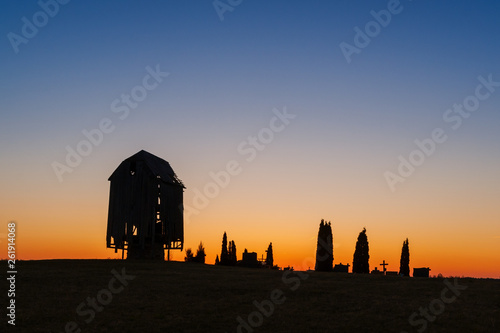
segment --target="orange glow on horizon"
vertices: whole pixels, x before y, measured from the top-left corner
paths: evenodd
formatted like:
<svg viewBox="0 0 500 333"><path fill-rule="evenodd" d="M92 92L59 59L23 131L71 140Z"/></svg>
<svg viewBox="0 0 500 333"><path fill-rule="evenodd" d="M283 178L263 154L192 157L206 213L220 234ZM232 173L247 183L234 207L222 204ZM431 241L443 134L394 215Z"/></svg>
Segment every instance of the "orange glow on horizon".
<svg viewBox="0 0 500 333"><path fill-rule="evenodd" d="M121 250L114 254L114 250L105 248L105 241L103 236L88 235L78 239L59 238L54 235L52 239L20 238L17 249L17 259L26 260L61 259L121 259ZM440 274L444 276L460 276L482 278L500 278L500 262L493 252L488 256L476 257L465 250L452 255L441 253L435 253L413 244L410 237L410 269L412 274L413 268L420 267L431 267L431 277ZM291 246L285 238L272 241L275 263L280 267L292 266L297 270L314 269L316 245L316 230L311 230L309 238L300 245ZM402 242L395 242L391 249L386 246L380 246L377 240L371 239L368 229L368 236L370 248L370 271L376 267L384 260L389 263L388 270L393 271L399 270L399 261ZM357 235L352 235L351 241L334 234L334 264L351 264ZM241 240L232 237L228 231L228 239L235 239L239 260L245 247L251 252L257 252L258 258L265 257L265 251L269 242L265 240L261 241ZM222 234L214 239L202 239L207 255L206 264L214 264L215 256L220 253ZM185 252L171 251L171 258L175 261L183 261ZM185 249L189 248L196 249L199 242L189 240L185 245ZM343 242L337 247L335 240ZM6 258L6 250L1 257ZM474 266L467 265L474 261Z"/></svg>
<svg viewBox="0 0 500 333"><path fill-rule="evenodd" d="M294 182L289 182L290 176L279 166L258 163L251 166L251 170L232 179L230 185L197 214L185 215L185 248L196 249L200 241L204 243L207 255L206 263L213 264L221 249L222 236L225 230L229 240L235 240L239 259L245 248L261 257L272 241L275 263L281 267L292 266L296 269L313 269L319 223L322 218L332 223L334 242L334 263L351 264L357 237L362 228L366 226L370 250L370 268L377 266L384 260L389 263L388 270L398 271L402 242L409 237L411 273L414 267L431 267L431 275L500 278L500 235L495 233L498 223L498 213L492 200L480 200L459 191L442 192L422 187L423 195L417 193L418 188L392 195L378 184L354 181L347 176L333 180L326 179L320 188L306 182L298 192ZM92 259L121 258L121 254L107 248L105 243L109 187L106 176L109 172L105 171L87 180L76 177L55 186L49 182L44 186L36 187L26 193L19 187L0 198L11 215L6 215L5 210L0 211L0 219L5 221L0 234L0 258L7 258L6 237L6 224L14 219L17 223L16 251L18 259ZM195 188L202 188L206 178L186 189L184 199L185 205L192 205ZM173 251L173 260L182 261L185 252ZM276 167L275 177L270 180L264 175L271 172ZM381 195L366 195L368 190ZM477 221L481 221L481 228L476 228ZM24 202L31 202L28 210ZM467 209L459 209L460 202ZM329 188L337 188L334 193Z"/></svg>

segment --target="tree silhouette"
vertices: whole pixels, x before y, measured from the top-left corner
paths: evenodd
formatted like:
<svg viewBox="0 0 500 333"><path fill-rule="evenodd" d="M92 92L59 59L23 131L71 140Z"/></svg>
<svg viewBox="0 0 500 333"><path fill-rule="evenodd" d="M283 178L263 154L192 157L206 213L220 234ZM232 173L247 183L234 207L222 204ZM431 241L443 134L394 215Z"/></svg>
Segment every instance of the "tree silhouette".
<svg viewBox="0 0 500 333"><path fill-rule="evenodd" d="M333 267L333 238L331 224L330 222L326 222L322 219L319 227L317 243L316 261L315 268L316 271L331 271Z"/></svg>
<svg viewBox="0 0 500 333"><path fill-rule="evenodd" d="M219 257L217 254L215 261L215 265L219 265L220 264Z"/></svg>
<svg viewBox="0 0 500 333"><path fill-rule="evenodd" d="M236 266L237 260L237 251L236 246L234 240L232 242L233 253L231 259L231 260L234 266L235 264Z"/></svg>
<svg viewBox="0 0 500 333"><path fill-rule="evenodd" d="M191 249L192 248L189 248L185 250L186 254L184 261L185 260L187 262L192 262L194 258L193 253Z"/></svg>
<svg viewBox="0 0 500 333"><path fill-rule="evenodd" d="M229 261L228 251L227 242L227 237L226 232L224 232L223 237L222 243L222 247L220 259L220 264L223 265L228 265Z"/></svg>
<svg viewBox="0 0 500 333"><path fill-rule="evenodd" d="M199 263L205 263L205 256L206 256L204 247L202 242L200 240L200 243L197 250L196 257L195 255L194 261L198 262Z"/></svg>
<svg viewBox="0 0 500 333"><path fill-rule="evenodd" d="M365 227L361 233L360 231L357 241L353 259L353 267L352 269L353 273L369 273L369 247L366 233L366 229Z"/></svg>
<svg viewBox="0 0 500 333"><path fill-rule="evenodd" d="M409 255L409 246L408 237L403 243L401 256L399 274L405 276L410 276L410 272L409 261L410 260Z"/></svg>
<svg viewBox="0 0 500 333"><path fill-rule="evenodd" d="M236 248L234 240L233 240L229 243L228 258L228 265L236 265L237 261L237 257Z"/></svg>
<svg viewBox="0 0 500 333"><path fill-rule="evenodd" d="M273 267L273 252L272 243L270 243L266 252L266 265L270 266L268 267Z"/></svg>

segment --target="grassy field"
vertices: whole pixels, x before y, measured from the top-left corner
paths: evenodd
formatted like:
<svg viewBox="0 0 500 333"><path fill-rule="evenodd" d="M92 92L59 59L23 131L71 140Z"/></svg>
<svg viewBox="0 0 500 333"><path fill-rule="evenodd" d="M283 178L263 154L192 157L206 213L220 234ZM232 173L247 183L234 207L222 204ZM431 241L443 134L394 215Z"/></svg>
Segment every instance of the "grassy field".
<svg viewBox="0 0 500 333"><path fill-rule="evenodd" d="M254 332L419 332L500 332L500 280L474 279L433 279L333 273L297 272L215 266L176 262L131 262L116 260L51 260L47 261L23 261L17 263L16 298L16 327L5 324L8 318L4 314L2 327L8 326L6 332ZM6 280L2 278L2 294L8 290ZM420 308L429 314L420 314ZM3 310L7 306L4 297Z"/></svg>

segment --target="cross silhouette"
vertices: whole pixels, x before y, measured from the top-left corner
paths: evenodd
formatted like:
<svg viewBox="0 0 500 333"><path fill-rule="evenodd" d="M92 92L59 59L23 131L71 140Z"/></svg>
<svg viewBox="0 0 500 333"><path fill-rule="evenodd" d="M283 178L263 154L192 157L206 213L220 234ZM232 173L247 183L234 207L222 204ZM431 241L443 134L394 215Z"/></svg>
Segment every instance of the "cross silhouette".
<svg viewBox="0 0 500 333"><path fill-rule="evenodd" d="M383 266L383 270L384 274L386 271L386 267L384 267L388 265L389 264L385 262L385 261L384 259L382 264L379 265Z"/></svg>

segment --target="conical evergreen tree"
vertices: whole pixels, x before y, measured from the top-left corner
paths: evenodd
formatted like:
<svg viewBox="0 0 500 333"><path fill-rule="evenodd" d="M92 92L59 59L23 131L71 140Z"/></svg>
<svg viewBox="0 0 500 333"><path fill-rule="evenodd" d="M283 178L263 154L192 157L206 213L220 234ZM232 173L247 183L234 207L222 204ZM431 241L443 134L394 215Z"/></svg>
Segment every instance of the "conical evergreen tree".
<svg viewBox="0 0 500 333"><path fill-rule="evenodd" d="M353 267L352 269L353 273L369 273L369 249L367 237L366 232L366 228L364 228L362 232L361 231L359 235L357 241L353 259Z"/></svg>
<svg viewBox="0 0 500 333"><path fill-rule="evenodd" d="M272 243L270 243L266 252L266 261L265 261L267 266L272 267L273 267L273 252Z"/></svg>
<svg viewBox="0 0 500 333"><path fill-rule="evenodd" d="M323 253L319 251L323 248L321 244L323 240L324 220L322 219L320 223L319 228L317 239L317 246L316 257L315 270L317 271L321 270L322 266L321 262L326 259L325 257L321 255Z"/></svg>
<svg viewBox="0 0 500 333"><path fill-rule="evenodd" d="M219 265L220 263L218 254L217 256L216 254L215 265Z"/></svg>
<svg viewBox="0 0 500 333"><path fill-rule="evenodd" d="M333 267L333 238L331 224L330 222L326 222L322 219L319 227L317 243L316 261L315 268L316 271L331 271Z"/></svg>
<svg viewBox="0 0 500 333"><path fill-rule="evenodd" d="M229 264L232 265L236 265L237 261L237 252L234 240L233 239L230 243L229 250Z"/></svg>
<svg viewBox="0 0 500 333"><path fill-rule="evenodd" d="M409 254L409 246L408 237L403 243L401 256L399 274L405 276L410 276L410 272L409 261L410 261Z"/></svg>
<svg viewBox="0 0 500 333"><path fill-rule="evenodd" d="M199 263L205 263L205 256L206 256L204 247L202 242L200 240L200 243L197 250L194 260L195 261Z"/></svg>
<svg viewBox="0 0 500 333"><path fill-rule="evenodd" d="M222 247L220 259L220 264L223 265L227 265L229 264L229 260L227 242L227 237L226 232L224 232L223 237L222 243Z"/></svg>

